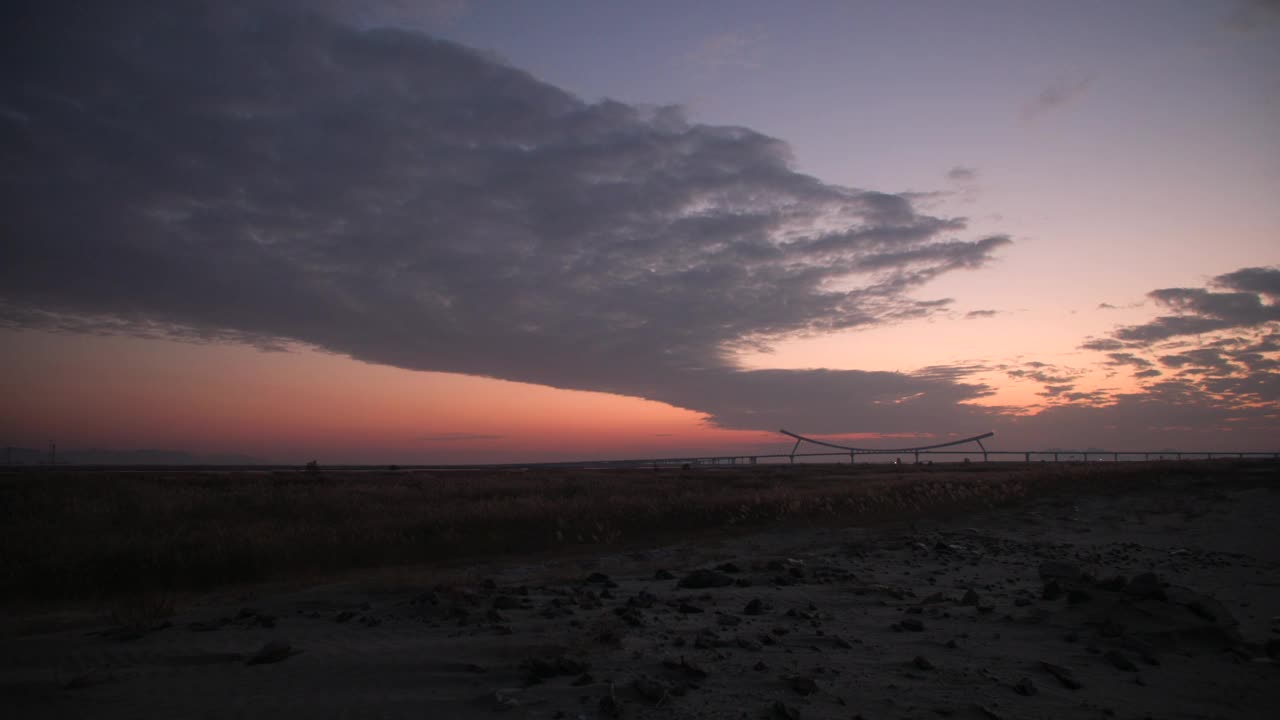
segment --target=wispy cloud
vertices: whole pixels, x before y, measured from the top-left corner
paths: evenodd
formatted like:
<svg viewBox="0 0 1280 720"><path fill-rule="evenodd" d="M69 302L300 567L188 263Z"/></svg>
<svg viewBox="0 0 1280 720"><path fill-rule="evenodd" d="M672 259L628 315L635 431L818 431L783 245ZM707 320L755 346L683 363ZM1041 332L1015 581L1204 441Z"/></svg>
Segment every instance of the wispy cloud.
<svg viewBox="0 0 1280 720"><path fill-rule="evenodd" d="M1094 84L1096 76L1092 73L1056 79L1024 105L1022 111L1022 121L1027 124L1035 122L1043 116L1068 106L1076 102L1088 92Z"/></svg>
<svg viewBox="0 0 1280 720"><path fill-rule="evenodd" d="M730 30L711 35L704 38L682 56L683 63L696 70L705 72L718 71L729 69L744 70L755 70L763 65L763 43L767 35L762 30Z"/></svg>

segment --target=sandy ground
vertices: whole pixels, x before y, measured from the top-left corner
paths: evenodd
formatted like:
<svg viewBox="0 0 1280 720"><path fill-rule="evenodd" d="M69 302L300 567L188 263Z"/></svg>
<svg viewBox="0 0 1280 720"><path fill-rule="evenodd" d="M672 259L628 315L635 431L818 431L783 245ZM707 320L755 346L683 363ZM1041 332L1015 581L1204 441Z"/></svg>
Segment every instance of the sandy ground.
<svg viewBox="0 0 1280 720"><path fill-rule="evenodd" d="M1108 497L1050 498L1013 509L908 525L775 531L698 544L556 561L512 561L393 584L382 580L216 596L181 605L167 625L138 633L97 619L8 618L0 645L0 715L11 718L400 718L1280 718L1280 476L1266 469L1230 486L1185 479L1159 491Z"/></svg>

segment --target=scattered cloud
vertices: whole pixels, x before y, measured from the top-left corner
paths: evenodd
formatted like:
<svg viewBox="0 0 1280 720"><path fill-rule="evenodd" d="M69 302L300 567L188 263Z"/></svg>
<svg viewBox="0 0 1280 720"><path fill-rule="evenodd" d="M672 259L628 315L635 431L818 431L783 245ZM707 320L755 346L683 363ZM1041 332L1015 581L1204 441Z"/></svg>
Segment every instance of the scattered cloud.
<svg viewBox="0 0 1280 720"><path fill-rule="evenodd" d="M1135 355L1131 353L1119 352L1108 353L1109 364L1114 365L1122 365L1135 367L1141 369L1149 368L1153 366L1152 361L1146 359Z"/></svg>
<svg viewBox="0 0 1280 720"><path fill-rule="evenodd" d="M766 36L763 31L729 30L705 37L683 56L684 63L700 71L747 70L756 70L762 66L762 47Z"/></svg>
<svg viewBox="0 0 1280 720"><path fill-rule="evenodd" d="M1226 29L1239 32L1252 32L1264 28L1280 24L1280 0L1243 0L1238 2L1230 13L1223 21L1223 25Z"/></svg>
<svg viewBox="0 0 1280 720"><path fill-rule="evenodd" d="M1243 269L1216 277L1208 285L1224 291L1216 291L1204 288L1166 288L1152 291L1147 295L1158 305L1176 314L1161 316L1145 324L1122 327L1113 333L1114 340L1130 345L1144 345L1169 339L1231 329L1259 328L1280 321L1280 268L1255 267Z"/></svg>
<svg viewBox="0 0 1280 720"><path fill-rule="evenodd" d="M989 309L981 309L967 312L964 317L967 319L974 319L994 317L1000 314L1000 311Z"/></svg>
<svg viewBox="0 0 1280 720"><path fill-rule="evenodd" d="M1024 123L1032 123L1044 115L1068 106L1076 101L1088 92L1093 85L1096 77L1094 74L1084 74L1071 77L1058 78L1022 107L1022 119Z"/></svg>
<svg viewBox="0 0 1280 720"><path fill-rule="evenodd" d="M1118 327L1107 338L1090 338L1081 348L1106 352L1109 365L1133 367L1135 380L1150 381L1143 388L1151 397L1123 397L1121 401L1136 405L1155 403L1177 404L1184 419L1199 411L1198 422L1178 423L1197 428L1213 427L1229 416L1258 428L1279 429L1280 419L1280 267L1251 267L1216 276L1203 287L1154 289L1147 296L1171 314L1161 315L1145 323ZM1137 353L1154 353L1154 362Z"/></svg>
<svg viewBox="0 0 1280 720"><path fill-rule="evenodd" d="M649 398L705 412L722 427L774 430L787 424L809 432L908 432L972 427L987 416L967 402L991 393L984 384L923 374L817 370L744 370L733 364L734 349L797 335L877 326L946 311L951 301L916 297L937 276L982 267L1010 240L1003 235L967 238L965 220L924 214L911 196L831 185L792 170L787 144L747 128L692 124L677 107L643 108L616 101L587 102L482 53L402 28L375 27L294 3L159 1L34 8L19 22L0 22L0 36L23 81L0 89L0 105L31 120L0 125L7 166L0 208L6 218L9 261L0 266L0 319L6 326L307 346L401 368L453 372Z"/></svg>
<svg viewBox="0 0 1280 720"><path fill-rule="evenodd" d="M978 171L972 168L961 166L955 166L946 173L945 178L954 182L965 183L976 182L978 175Z"/></svg>

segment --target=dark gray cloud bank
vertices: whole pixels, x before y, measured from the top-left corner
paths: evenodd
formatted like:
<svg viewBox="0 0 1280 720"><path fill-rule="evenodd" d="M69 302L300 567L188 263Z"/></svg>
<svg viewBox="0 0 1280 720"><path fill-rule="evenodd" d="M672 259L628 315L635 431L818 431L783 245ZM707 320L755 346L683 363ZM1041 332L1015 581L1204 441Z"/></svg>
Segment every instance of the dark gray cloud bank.
<svg viewBox="0 0 1280 720"><path fill-rule="evenodd" d="M942 273L982 267L1007 237L964 238L964 220L923 215L908 196L834 186L791 170L785 143L745 128L693 124L676 108L585 101L477 51L412 32L354 27L300 3L166 2L6 4L0 106L3 203L9 259L0 266L0 315L7 326L245 341L271 348L296 341L371 362L642 396L708 412L725 427L774 429L785 423L813 431L908 431L969 424L971 410L955 403L985 394L985 387L948 378L880 372L739 370L729 360L734 350L786 336L877 325L935 313L950 302L914 300L911 293Z"/></svg>

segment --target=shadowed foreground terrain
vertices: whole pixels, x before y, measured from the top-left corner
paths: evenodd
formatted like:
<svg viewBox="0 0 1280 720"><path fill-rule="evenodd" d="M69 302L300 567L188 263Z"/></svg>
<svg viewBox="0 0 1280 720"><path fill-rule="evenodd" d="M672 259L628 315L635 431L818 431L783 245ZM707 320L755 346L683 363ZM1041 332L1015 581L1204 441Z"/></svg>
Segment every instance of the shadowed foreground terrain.
<svg viewBox="0 0 1280 720"><path fill-rule="evenodd" d="M30 473L0 479L5 602L12 606L0 637L0 703L27 717L438 717L1009 718L1271 718L1280 700L1280 530L1280 491L1275 463L1220 461L1209 463L877 467L803 466L663 471L541 471L528 473L284 475Z"/></svg>

